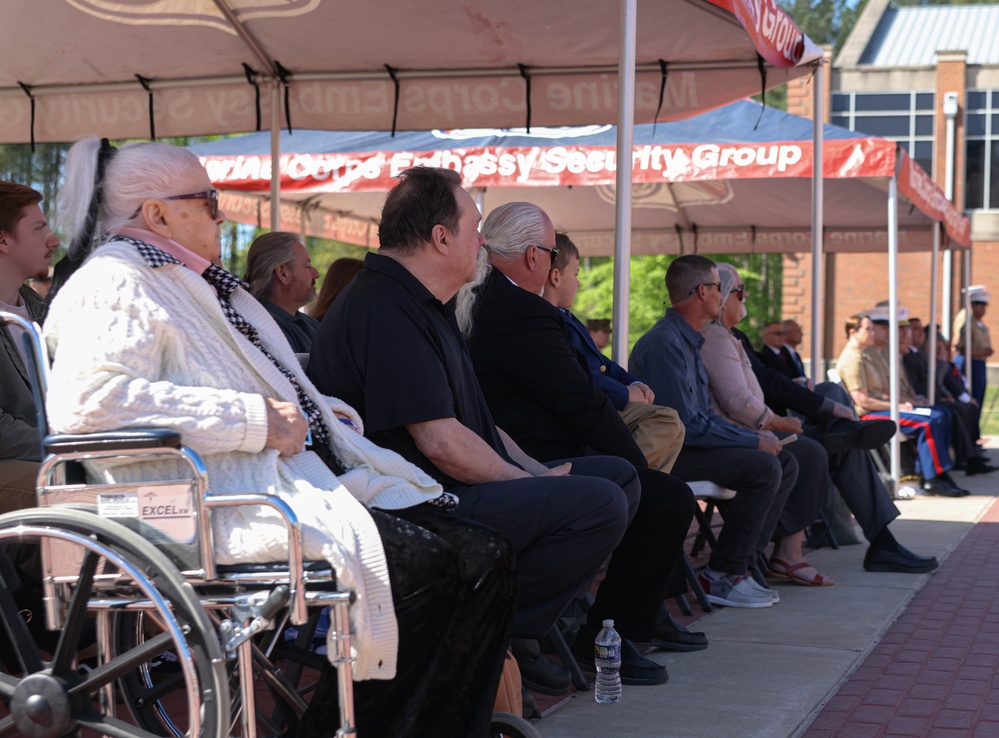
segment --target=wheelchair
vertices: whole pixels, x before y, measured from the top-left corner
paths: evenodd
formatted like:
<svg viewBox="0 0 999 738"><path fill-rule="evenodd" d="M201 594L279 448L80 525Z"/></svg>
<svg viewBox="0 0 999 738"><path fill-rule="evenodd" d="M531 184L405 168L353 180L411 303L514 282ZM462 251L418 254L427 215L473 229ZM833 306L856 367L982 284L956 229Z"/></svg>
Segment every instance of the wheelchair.
<svg viewBox="0 0 999 738"><path fill-rule="evenodd" d="M337 668L339 725L331 725L331 736L354 735L352 659L348 614L354 593L337 590L334 570L327 562L303 561L301 527L293 510L281 499L260 494L212 495L203 461L172 430L142 429L87 435L49 435L44 409L48 360L37 326L15 315L0 312L0 323L21 327L44 452L36 484L38 507L0 515L0 638L7 637L0 670L0 735L23 735L32 738L103 735L118 738L164 736L260 738L293 734L315 684L308 679L330 660ZM221 566L214 562L211 519L213 510L243 505L269 506L281 514L289 534L288 560L273 563ZM86 483L82 474L81 461L134 461L138 458L173 458L185 472L175 479L129 484ZM495 713L491 734L530 738L538 733L519 716ZM322 611L329 611L329 657L310 650Z"/></svg>

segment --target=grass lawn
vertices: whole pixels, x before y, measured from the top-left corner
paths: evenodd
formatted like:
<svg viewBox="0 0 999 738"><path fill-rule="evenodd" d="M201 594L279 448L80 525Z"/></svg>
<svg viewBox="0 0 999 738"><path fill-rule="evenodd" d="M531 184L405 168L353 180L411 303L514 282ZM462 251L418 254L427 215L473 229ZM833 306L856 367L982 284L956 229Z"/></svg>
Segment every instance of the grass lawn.
<svg viewBox="0 0 999 738"><path fill-rule="evenodd" d="M982 435L994 436L999 435L999 399L996 398L999 393L999 387L990 387L986 388L986 392L981 420L981 431Z"/></svg>

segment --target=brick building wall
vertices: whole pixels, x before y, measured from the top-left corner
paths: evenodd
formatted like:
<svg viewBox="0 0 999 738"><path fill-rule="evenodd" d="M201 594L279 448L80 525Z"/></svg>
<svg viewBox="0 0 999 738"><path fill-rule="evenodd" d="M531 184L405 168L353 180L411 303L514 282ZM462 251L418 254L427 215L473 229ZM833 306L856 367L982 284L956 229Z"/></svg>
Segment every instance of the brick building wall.
<svg viewBox="0 0 999 738"><path fill-rule="evenodd" d="M867 254L831 254L825 256L825 311L823 355L828 360L838 356L846 342L843 327L848 317L888 298L888 253ZM966 96L967 69L964 52L938 52L936 74L937 115L935 124L934 179L944 189L945 153L945 119L941 111L944 92L957 92L962 109L957 117L954 192L959 208L963 203L965 150L963 120L963 108ZM785 318L795 319L803 328L802 356L811 357L811 254L793 254L784 256L784 284L783 313ZM900 255L898 261L898 303L925 322L930 313L931 253L909 253ZM993 336L999 336L999 242L973 242L972 259L972 283L985 285L996 294L996 301L986 319ZM788 112L811 118L813 111L813 78L801 78L788 84ZM953 299L959 300L962 269L960 256L955 256ZM824 113L828 122L831 97L831 73L827 66ZM941 255L938 275L943 276L943 257ZM942 299L942 284L937 299ZM961 305L954 305L953 315Z"/></svg>

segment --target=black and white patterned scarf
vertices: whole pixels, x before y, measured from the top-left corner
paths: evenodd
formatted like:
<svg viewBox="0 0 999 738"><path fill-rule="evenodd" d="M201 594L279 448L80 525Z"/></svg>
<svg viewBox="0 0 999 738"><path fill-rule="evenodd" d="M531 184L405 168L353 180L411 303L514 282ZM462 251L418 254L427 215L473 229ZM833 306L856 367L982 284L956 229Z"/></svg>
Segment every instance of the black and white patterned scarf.
<svg viewBox="0 0 999 738"><path fill-rule="evenodd" d="M268 358L294 387L300 406L308 419L312 440L311 448L338 477L348 471L345 464L332 449L330 434L319 407L304 391L295 375L279 362L263 344L255 327L247 321L232 305L231 295L239 286L248 291L250 287L245 282L218 266L212 264L200 275L215 288L220 305L228 321ZM114 239L133 244L150 267L155 268L170 264L183 264L180 260L156 247L137 239L116 235ZM432 500L428 503L451 511L457 507L457 497L447 492Z"/></svg>
<svg viewBox="0 0 999 738"><path fill-rule="evenodd" d="M248 290L248 285L240 279L218 266L212 264L200 275L215 288L220 305L227 320L269 359L294 387L300 405L308 420L312 441L312 448L337 476L347 472L346 464L330 449L330 434L318 405L306 393L293 373L289 370L264 346L255 327L251 324L236 310L231 301L232 293L239 287ZM156 247L136 239L118 236L117 239L134 245L150 267L155 268L170 264L182 264L179 260Z"/></svg>

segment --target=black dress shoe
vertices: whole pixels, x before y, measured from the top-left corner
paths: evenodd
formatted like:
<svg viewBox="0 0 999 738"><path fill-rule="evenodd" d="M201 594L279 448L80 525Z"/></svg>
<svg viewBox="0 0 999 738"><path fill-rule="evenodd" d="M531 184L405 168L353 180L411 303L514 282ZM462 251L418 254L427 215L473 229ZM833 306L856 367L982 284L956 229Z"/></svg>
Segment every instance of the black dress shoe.
<svg viewBox="0 0 999 738"><path fill-rule="evenodd" d="M870 450L879 448L888 442L896 432L897 428L894 422L889 419L878 419L863 421L852 421L844 419L834 424L829 431L824 434L822 442L829 454L837 454L852 449Z"/></svg>
<svg viewBox="0 0 999 738"><path fill-rule="evenodd" d="M899 545L897 551L890 551L869 547L864 560L864 569L873 572L928 573L936 569L939 565L936 558L918 555Z"/></svg>
<svg viewBox="0 0 999 738"><path fill-rule="evenodd" d="M946 472L939 476L944 482L952 487L958 493L958 496L966 496L971 495L969 491L957 485L953 478Z"/></svg>
<svg viewBox="0 0 999 738"><path fill-rule="evenodd" d="M655 626L651 643L657 647L668 651L687 652L702 650L708 647L706 635L702 632L691 632L668 617Z"/></svg>
<svg viewBox="0 0 999 738"><path fill-rule="evenodd" d="M990 465L985 458L979 456L975 456L967 461L965 471L968 476L973 476L981 474L987 474L999 470L999 467Z"/></svg>
<svg viewBox="0 0 999 738"><path fill-rule="evenodd" d="M922 488L924 493L930 496L957 497L962 497L969 493L947 482L943 474L922 482Z"/></svg>
<svg viewBox="0 0 999 738"><path fill-rule="evenodd" d="M667 682L669 677L665 667L643 656L629 639L622 639L622 657L620 673L622 684L637 686L644 686L662 684ZM593 642L596 636L596 632L590 633L588 628L584 627L580 629L572 648L573 654L580 666L585 669L592 672L596 670L593 651Z"/></svg>
<svg viewBox="0 0 999 738"><path fill-rule="evenodd" d="M532 691L551 696L561 696L569 691L572 683L570 673L564 668L542 655L538 641L529 639L511 639L511 652L517 661L520 671L523 685Z"/></svg>

